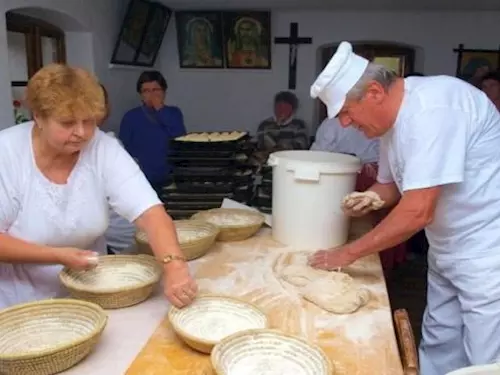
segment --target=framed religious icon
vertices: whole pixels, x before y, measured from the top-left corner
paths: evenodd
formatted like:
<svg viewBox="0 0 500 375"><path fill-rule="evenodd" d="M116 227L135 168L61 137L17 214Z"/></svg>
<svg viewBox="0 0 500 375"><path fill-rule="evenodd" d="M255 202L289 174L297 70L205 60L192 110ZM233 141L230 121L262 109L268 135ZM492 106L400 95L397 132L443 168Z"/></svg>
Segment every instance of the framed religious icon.
<svg viewBox="0 0 500 375"><path fill-rule="evenodd" d="M262 12L250 11L246 12L238 11L222 13L223 21L224 44L225 54L225 62L226 68L233 69L271 69L271 34L270 29L271 25L270 12Z"/></svg>
<svg viewBox="0 0 500 375"><path fill-rule="evenodd" d="M460 44L458 49L453 49L457 54L457 63L456 76L465 80L468 81L474 80L474 77L478 77L490 71L500 70L500 46L498 50L475 49L465 49L463 44Z"/></svg>
<svg viewBox="0 0 500 375"><path fill-rule="evenodd" d="M202 11L179 11L175 13L176 21L179 62L181 68L223 68L223 43L222 16L220 12Z"/></svg>
<svg viewBox="0 0 500 375"><path fill-rule="evenodd" d="M146 0L130 0L112 56L111 63L114 64L150 67L154 65L171 17L172 11L164 5Z"/></svg>

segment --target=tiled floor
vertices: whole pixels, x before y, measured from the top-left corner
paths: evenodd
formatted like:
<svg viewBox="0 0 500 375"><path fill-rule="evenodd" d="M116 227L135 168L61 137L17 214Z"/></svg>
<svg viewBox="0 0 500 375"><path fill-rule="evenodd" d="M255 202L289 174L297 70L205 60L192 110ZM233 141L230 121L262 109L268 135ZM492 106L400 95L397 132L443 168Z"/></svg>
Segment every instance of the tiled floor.
<svg viewBox="0 0 500 375"><path fill-rule="evenodd" d="M427 267L426 256L419 255L407 261L394 270L387 282L390 300L392 309L405 308L408 312L414 332L417 345L420 339L421 322L426 303L426 290L427 284L426 279Z"/></svg>

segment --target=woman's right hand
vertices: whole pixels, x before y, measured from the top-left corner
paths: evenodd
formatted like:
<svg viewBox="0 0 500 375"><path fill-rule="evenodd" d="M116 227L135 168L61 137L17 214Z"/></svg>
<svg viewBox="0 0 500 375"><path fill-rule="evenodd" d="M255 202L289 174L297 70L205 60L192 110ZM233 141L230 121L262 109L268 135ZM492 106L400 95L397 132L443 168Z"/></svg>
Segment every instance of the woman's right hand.
<svg viewBox="0 0 500 375"><path fill-rule="evenodd" d="M93 268L97 265L98 259L99 254L93 251L87 250L83 250L76 248L66 247L64 248L55 248L57 256L59 263L71 269L76 270L88 270Z"/></svg>

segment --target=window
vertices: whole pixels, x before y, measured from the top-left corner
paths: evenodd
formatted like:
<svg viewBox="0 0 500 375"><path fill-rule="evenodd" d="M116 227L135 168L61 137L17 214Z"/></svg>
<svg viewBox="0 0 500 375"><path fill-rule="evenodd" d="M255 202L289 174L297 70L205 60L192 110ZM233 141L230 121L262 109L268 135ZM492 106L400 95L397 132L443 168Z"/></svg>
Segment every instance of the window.
<svg viewBox="0 0 500 375"><path fill-rule="evenodd" d="M353 44L353 49L355 53L366 58L371 61L385 66L402 76L413 71L414 69L415 52L413 48L405 47L395 44L377 44L359 43L357 44ZM321 68L323 69L327 64L339 45L333 45L335 46L324 47L321 52L322 62ZM327 116L326 107L321 101L319 104L319 122L323 121Z"/></svg>
<svg viewBox="0 0 500 375"><path fill-rule="evenodd" d="M13 86L25 86L27 81L43 66L49 63L56 62L65 62L66 58L64 36L64 32L58 28L41 20L12 12L7 12L6 16L9 53L9 59L13 58L11 73ZM12 74L15 67L17 68L16 74Z"/></svg>
<svg viewBox="0 0 500 375"><path fill-rule="evenodd" d="M64 32L58 28L48 23L38 19L13 12L7 12L6 16L7 28L7 37L9 57L9 71L11 79L12 93L15 108L16 123L27 119L31 116L22 108L22 101L24 97L24 91L28 81L41 67L50 63L66 61Z"/></svg>

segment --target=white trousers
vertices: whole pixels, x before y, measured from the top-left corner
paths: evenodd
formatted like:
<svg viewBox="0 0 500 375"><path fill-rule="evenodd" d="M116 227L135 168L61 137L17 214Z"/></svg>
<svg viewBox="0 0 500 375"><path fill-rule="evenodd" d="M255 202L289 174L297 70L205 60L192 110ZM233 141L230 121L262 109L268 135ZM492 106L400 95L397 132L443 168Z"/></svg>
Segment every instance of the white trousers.
<svg viewBox="0 0 500 375"><path fill-rule="evenodd" d="M473 365L493 363L500 358L500 255L490 256L478 259L443 259L432 255L432 249L429 249L429 262L427 300L427 306L424 313L422 332L422 339L419 350L421 375L444 375L453 370Z"/></svg>

